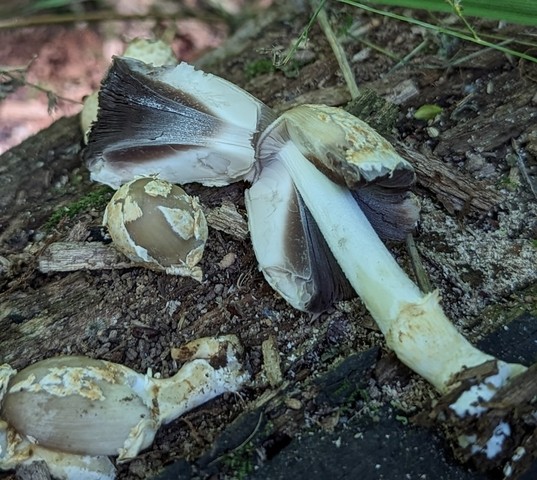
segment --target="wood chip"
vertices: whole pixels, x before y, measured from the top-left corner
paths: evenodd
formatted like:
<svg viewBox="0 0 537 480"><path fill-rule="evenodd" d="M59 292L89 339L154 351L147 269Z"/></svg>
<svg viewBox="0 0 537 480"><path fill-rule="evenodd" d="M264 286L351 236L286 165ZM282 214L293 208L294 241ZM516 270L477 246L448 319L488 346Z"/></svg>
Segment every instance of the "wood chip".
<svg viewBox="0 0 537 480"><path fill-rule="evenodd" d="M127 268L131 268L135 265L121 254L111 245L104 244L99 242L57 242L50 245L41 256L38 263L39 270L43 273L76 271L81 270L93 270Z"/></svg>
<svg viewBox="0 0 537 480"><path fill-rule="evenodd" d="M204 213L206 213L207 222L210 227L228 234L238 239L243 240L248 236L248 225L246 220L238 211L234 204L228 201L224 201L220 207L210 209Z"/></svg>
<svg viewBox="0 0 537 480"><path fill-rule="evenodd" d="M273 388L279 386L283 381L283 377L281 369L281 363L275 337L271 335L268 339L262 342L262 349L264 364L264 371L269 383Z"/></svg>

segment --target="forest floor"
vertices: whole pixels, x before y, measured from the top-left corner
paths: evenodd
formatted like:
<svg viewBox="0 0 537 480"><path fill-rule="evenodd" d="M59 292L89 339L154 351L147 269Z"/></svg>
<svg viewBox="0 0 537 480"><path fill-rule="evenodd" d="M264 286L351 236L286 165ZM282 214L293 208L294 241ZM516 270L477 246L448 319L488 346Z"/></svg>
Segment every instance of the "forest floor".
<svg viewBox="0 0 537 480"><path fill-rule="evenodd" d="M382 335L358 299L338 303L329 311L316 316L294 310L268 286L260 272L248 237L240 232L212 228L201 265L204 274L202 283L138 268L41 272L38 263L52 243L102 241L101 222L105 204L113 192L92 183L80 156L82 146L77 117L67 117L19 145L19 132L32 126L23 113L37 107L19 92L19 106L1 107L0 141L15 147L0 158L0 361L19 369L38 360L61 354L91 356L123 364L143 373L149 368L167 378L179 368L169 350L197 337L237 333L245 349L244 362L254 381L238 395L224 395L160 429L153 445L133 461L118 466L118 479L145 479L159 474L185 478L299 478L300 468L307 478L364 478L489 478L458 464L441 437L412 424L412 416L429 407L436 394L428 384L399 363L385 345ZM415 241L433 286L439 289L447 314L472 342L481 342L504 359L529 364L537 361L537 268L537 211L535 192L537 169L537 71L532 63L405 24L339 5L330 12L360 89L371 89L399 108L394 128L384 132L416 166L419 178L415 189L423 208ZM234 82L279 111L299 103L322 103L344 107L350 98L329 43L316 25L289 65L279 70L271 64L292 46L308 21L307 11L273 8L245 23L218 49L199 56L222 39L217 30L206 29L205 42L187 50L188 36L173 37L177 55ZM69 27L43 27L0 33L4 46L9 42L17 65L24 65L42 45L31 80L76 100L98 87L109 53L119 53L123 45L105 36L102 25ZM244 183L219 188L185 185L209 212L232 203L245 225ZM270 385L261 343L269 340L281 363L282 385ZM528 38L536 30L477 21L478 29L515 38ZM417 119L414 112L427 103L441 107L439 114L429 120ZM388 245L404 269L412 269L404 245ZM509 323L520 336L509 340L497 336ZM163 33L162 25L149 28L124 37ZM46 123L37 113L36 129ZM47 72L57 80L46 84ZM79 85L80 75L92 80ZM69 86L58 91L59 80Z"/></svg>

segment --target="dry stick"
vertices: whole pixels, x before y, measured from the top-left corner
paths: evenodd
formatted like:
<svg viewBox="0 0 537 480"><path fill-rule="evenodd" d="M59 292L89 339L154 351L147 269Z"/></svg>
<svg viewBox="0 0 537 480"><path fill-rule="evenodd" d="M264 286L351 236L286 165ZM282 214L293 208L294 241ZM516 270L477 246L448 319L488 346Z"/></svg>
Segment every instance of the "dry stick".
<svg viewBox="0 0 537 480"><path fill-rule="evenodd" d="M406 238L406 243L407 251L411 260L412 267L416 278L417 283L423 293L431 293L434 289L432 285L425 269L416 245L412 234L408 234Z"/></svg>
<svg viewBox="0 0 537 480"><path fill-rule="evenodd" d="M7 29L56 24L84 22L126 21L163 20L169 20L173 21L183 19L187 17L200 19L210 23L217 20L222 21L223 17L207 14L201 14L189 9L183 9L182 11L174 15L162 13L154 13L142 15L119 15L113 11L102 11L55 15L41 15L30 17L18 17L0 20L0 29Z"/></svg>
<svg viewBox="0 0 537 480"><path fill-rule="evenodd" d="M344 50L337 38L331 26L324 8L321 8L318 13L318 21L332 49L348 88L352 99L358 97L360 93L356 81ZM316 8L316 4L315 0L310 0L312 8Z"/></svg>
<svg viewBox="0 0 537 480"><path fill-rule="evenodd" d="M528 185L530 190L535 198L537 199L537 189L535 186L533 181L527 171L524 161L523 155L520 151L520 147L517 141L512 140L512 146L517 158L517 166L522 175L522 176Z"/></svg>

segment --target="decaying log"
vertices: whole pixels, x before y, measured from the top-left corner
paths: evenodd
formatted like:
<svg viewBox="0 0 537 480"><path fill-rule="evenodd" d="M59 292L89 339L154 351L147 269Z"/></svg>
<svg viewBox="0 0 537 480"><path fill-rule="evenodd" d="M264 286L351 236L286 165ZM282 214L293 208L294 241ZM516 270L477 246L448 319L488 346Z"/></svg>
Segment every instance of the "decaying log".
<svg viewBox="0 0 537 480"><path fill-rule="evenodd" d="M400 154L413 164L416 170L418 184L432 192L451 215L457 212L484 214L493 210L503 201L503 196L497 191L489 187L486 182L476 180L469 176L454 170L430 152L425 155L399 141L397 145Z"/></svg>
<svg viewBox="0 0 537 480"><path fill-rule="evenodd" d="M100 270L126 268L131 268L135 265L116 250L112 245L99 242L57 242L48 246L44 253L39 257L38 268L42 273L61 272L70 272L80 270Z"/></svg>

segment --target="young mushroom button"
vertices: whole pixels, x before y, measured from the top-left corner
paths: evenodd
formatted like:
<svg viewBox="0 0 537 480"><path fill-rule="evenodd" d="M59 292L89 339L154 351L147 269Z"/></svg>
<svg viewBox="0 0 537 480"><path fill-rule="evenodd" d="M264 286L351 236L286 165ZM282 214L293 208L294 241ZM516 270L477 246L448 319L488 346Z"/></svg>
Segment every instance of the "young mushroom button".
<svg viewBox="0 0 537 480"><path fill-rule="evenodd" d="M140 178L123 185L114 195L106 208L103 223L107 226L115 246L134 262L139 262L154 270L162 270L169 274L189 276L201 282L202 276L201 268L197 266L202 257L208 234L206 219L197 199L188 195L182 188L167 182L154 178Z"/></svg>

